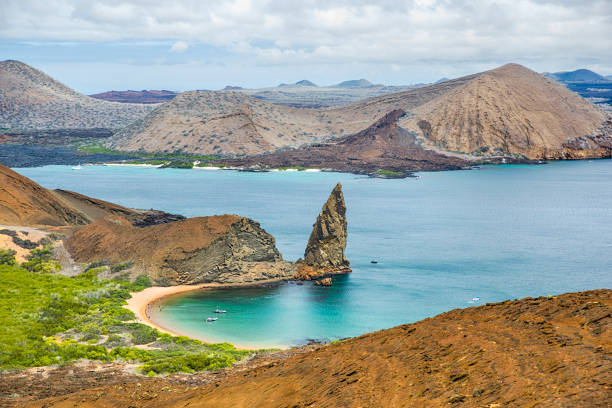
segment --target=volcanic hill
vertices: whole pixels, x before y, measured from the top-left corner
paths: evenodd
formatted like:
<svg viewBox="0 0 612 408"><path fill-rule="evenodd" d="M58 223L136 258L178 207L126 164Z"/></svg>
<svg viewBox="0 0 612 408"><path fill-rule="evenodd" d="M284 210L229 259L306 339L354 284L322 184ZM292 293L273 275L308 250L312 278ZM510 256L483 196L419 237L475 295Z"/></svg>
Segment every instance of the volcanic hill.
<svg viewBox="0 0 612 408"><path fill-rule="evenodd" d="M159 107L144 119L121 131L113 137L110 146L122 150L169 151L179 150L192 153L227 155L252 155L325 142L364 131L391 111L399 109L406 113L397 123L400 128L412 135L417 145L444 154L462 153L466 158L500 156L531 159L599 157L609 157L612 151L591 138L610 138L606 114L590 103L556 82L517 64L508 64L496 69L411 90L366 99L347 106L331 109L301 109L267 103L240 93L224 91L188 92ZM590 138L593 146L578 155L563 145L579 138Z"/></svg>
<svg viewBox="0 0 612 408"><path fill-rule="evenodd" d="M279 152L241 158L224 160L227 165L251 168L280 168L293 166L311 168L319 168L385 177L394 177L405 176L409 172L448 169L459 169L470 165L470 162L458 157L448 156L424 148L417 143L414 135L398 126L398 122L405 114L404 110L397 109L390 112L366 129L356 134L335 139L325 143L311 145Z"/></svg>
<svg viewBox="0 0 612 408"><path fill-rule="evenodd" d="M184 217L153 210L138 210L132 209L65 190L50 190L42 187L31 180L0 164L0 224L20 226L82 226L108 215L115 215L127 218L136 225L143 226L167 222L184 218Z"/></svg>
<svg viewBox="0 0 612 408"><path fill-rule="evenodd" d="M141 104L125 104L103 101L86 96L75 91L38 70L18 61L9 60L0 62L0 128L23 129L35 129L102 128L115 129L124 127L136 119L142 118L154 108L154 106Z"/></svg>
<svg viewBox="0 0 612 408"><path fill-rule="evenodd" d="M612 290L604 289L547 297L529 298L455 310L421 321L367 334L267 363L248 370L234 369L211 377L207 386L185 387L171 379L127 378L112 385L90 388L91 378L80 386L72 381L70 388L81 391L29 403L27 407L169 407L355 407L545 407L609 407L611 402L612 368ZM93 370L87 377L96 378Z"/></svg>

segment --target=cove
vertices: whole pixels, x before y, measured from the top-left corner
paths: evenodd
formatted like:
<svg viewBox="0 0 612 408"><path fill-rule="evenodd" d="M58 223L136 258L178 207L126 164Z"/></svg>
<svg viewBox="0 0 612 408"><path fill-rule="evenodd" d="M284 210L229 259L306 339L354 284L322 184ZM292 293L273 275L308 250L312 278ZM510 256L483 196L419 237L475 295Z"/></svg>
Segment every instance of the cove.
<svg viewBox="0 0 612 408"><path fill-rule="evenodd" d="M225 341L250 347L301 345L311 339L332 340L415 321L458 307L468 307L482 303L612 286L612 160L573 161L534 166L488 166L468 171L421 173L417 179L384 180L339 173L257 173L100 166L85 166L79 171L72 171L69 166L49 166L16 170L46 187L68 189L131 207L154 208L187 216L235 213L255 219L273 235L284 258L292 261L303 255L313 221L337 180L342 183L348 209L349 235L347 253L354 273L335 278L332 288L283 284L268 288L218 290L184 294L164 301L162 310L152 310L154 319L169 329L210 341ZM204 324L217 306L228 311L216 323ZM477 296L481 301L469 303Z"/></svg>

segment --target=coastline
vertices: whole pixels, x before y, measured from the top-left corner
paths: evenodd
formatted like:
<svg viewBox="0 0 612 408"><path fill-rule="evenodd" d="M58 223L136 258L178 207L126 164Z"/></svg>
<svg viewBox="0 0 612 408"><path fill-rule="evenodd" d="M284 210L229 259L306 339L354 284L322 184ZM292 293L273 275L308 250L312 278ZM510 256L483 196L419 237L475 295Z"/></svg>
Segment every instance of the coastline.
<svg viewBox="0 0 612 408"><path fill-rule="evenodd" d="M165 299L181 294L200 290L213 289L227 289L236 288L255 287L268 284L280 284L286 280L271 279L262 281L239 284L205 283L190 285L180 285L163 287L161 286L155 286L144 289L143 291L130 293L131 297L127 301L127 305L122 306L135 313L137 321L148 326L156 329L163 333L169 334L175 336L184 336L194 338L193 336L170 329L153 320L151 316L150 309ZM260 345L256 347L232 343L237 349L246 350L252 350L272 348L279 348L278 346ZM207 343L216 343L201 337L197 337L198 340ZM289 346L282 346L281 349L289 348Z"/></svg>

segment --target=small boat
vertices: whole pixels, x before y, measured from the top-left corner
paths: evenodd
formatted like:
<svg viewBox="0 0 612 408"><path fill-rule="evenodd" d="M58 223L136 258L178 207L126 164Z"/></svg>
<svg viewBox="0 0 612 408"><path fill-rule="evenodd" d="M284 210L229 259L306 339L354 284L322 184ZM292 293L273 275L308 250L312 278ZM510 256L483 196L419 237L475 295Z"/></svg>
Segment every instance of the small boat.
<svg viewBox="0 0 612 408"><path fill-rule="evenodd" d="M81 170L82 168L81 164L76 165L78 166L74 166L73 165L72 170Z"/></svg>
<svg viewBox="0 0 612 408"><path fill-rule="evenodd" d="M370 261L372 264L377 264L378 262L378 261L374 259Z"/></svg>
<svg viewBox="0 0 612 408"><path fill-rule="evenodd" d="M218 318L214 317L210 317L206 319L207 324L209 322L213 322L218 320Z"/></svg>
<svg viewBox="0 0 612 408"><path fill-rule="evenodd" d="M472 300L473 302L477 302L480 301L480 297L473 297Z"/></svg>
<svg viewBox="0 0 612 408"><path fill-rule="evenodd" d="M226 313L226 310L219 309L217 305L216 311L215 309L215 313L219 314L220 313Z"/></svg>

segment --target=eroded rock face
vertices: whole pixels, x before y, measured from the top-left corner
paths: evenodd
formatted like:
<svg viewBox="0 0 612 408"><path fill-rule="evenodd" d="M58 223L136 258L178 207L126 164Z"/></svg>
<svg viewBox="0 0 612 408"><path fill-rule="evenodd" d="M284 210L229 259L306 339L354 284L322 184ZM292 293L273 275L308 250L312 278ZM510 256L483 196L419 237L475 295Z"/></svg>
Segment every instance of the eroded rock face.
<svg viewBox="0 0 612 408"><path fill-rule="evenodd" d="M134 261L134 274L145 273L157 283L167 285L215 282L233 284L255 283L262 280L290 278L295 274L293 263L284 261L276 248L274 238L260 227L256 221L235 215L216 216L192 218L148 227L138 228L125 218L117 216L108 216L89 225L74 233L66 242L68 249L78 262L91 262L105 260L115 263Z"/></svg>
<svg viewBox="0 0 612 408"><path fill-rule="evenodd" d="M344 253L346 247L347 235L346 207L341 185L339 182L330 195L315 223L308 242L303 260L298 261L297 270L297 277L301 279L311 279L315 277L331 274L350 272L350 264Z"/></svg>

